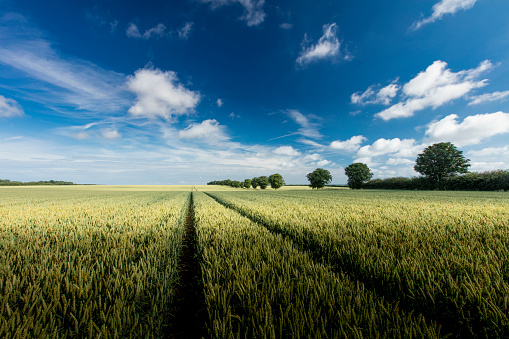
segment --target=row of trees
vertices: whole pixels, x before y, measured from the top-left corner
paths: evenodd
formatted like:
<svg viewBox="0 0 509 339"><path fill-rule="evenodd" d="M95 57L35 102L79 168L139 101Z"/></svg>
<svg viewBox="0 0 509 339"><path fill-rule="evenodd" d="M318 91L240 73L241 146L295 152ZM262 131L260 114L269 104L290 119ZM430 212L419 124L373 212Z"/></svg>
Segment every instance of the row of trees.
<svg viewBox="0 0 509 339"><path fill-rule="evenodd" d="M243 182L229 179L218 181L212 181L206 184L209 185L217 185L228 186L236 188L251 188L251 187L255 189L259 187L262 189L266 189L270 185L273 189L277 189L286 184L282 176L278 173L269 176L269 177L265 176L255 177L251 179L245 179Z"/></svg>
<svg viewBox="0 0 509 339"><path fill-rule="evenodd" d="M348 178L348 185L352 188L389 189L410 189L427 190L431 189L448 190L480 190L487 191L502 190L509 191L509 171L505 170L499 170L480 173L474 172L468 172L469 160L464 157L461 151L456 148L456 146L449 142L440 142L432 145L424 149L422 153L418 155L414 170L422 175L421 177L407 178L401 177L371 180L372 174L367 165L360 163L356 163L349 166L344 170Z"/></svg>
<svg viewBox="0 0 509 339"><path fill-rule="evenodd" d="M47 181L40 181L34 182L36 181L26 182L13 181L6 179L0 179L0 186L23 186L44 185L74 185L74 182L60 181L51 180Z"/></svg>

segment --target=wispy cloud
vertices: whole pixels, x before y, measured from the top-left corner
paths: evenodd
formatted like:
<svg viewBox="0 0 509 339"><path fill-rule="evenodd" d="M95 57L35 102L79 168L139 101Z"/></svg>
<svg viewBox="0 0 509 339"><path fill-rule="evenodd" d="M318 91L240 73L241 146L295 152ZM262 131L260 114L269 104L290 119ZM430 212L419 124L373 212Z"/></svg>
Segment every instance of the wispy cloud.
<svg viewBox="0 0 509 339"><path fill-rule="evenodd" d="M404 100L374 115L385 120L397 118L405 118L413 116L415 112L429 108L436 108L459 98L463 97L473 89L482 87L486 85L487 80L476 80L480 75L493 67L489 60L484 61L476 68L455 73L446 67L448 63L438 60L431 65L403 86Z"/></svg>
<svg viewBox="0 0 509 339"><path fill-rule="evenodd" d="M306 34L301 45L302 49L296 61L301 66L305 65L318 60L327 59L342 58L345 60L351 60L352 56L348 53L341 52L341 43L338 38L337 33L337 24L334 23L323 25L323 36L314 44L309 41Z"/></svg>
<svg viewBox="0 0 509 339"><path fill-rule="evenodd" d="M1 95L0 96L0 118L3 117L5 118L8 117L23 116L24 114L23 108L20 106L18 102L13 99L7 98Z"/></svg>
<svg viewBox="0 0 509 339"><path fill-rule="evenodd" d="M195 108L200 100L200 94L185 88L183 84L179 83L176 73L171 71L162 71L158 69L141 69L135 72L134 76L130 76L127 83L128 88L136 95L137 101L128 111L132 116L152 118L161 117L167 120L193 112Z"/></svg>
<svg viewBox="0 0 509 339"><path fill-rule="evenodd" d="M244 14L239 19L246 21L248 26L256 26L260 24L265 20L266 14L263 7L264 7L265 0L200 0L204 3L210 4L213 9L226 5L240 4L244 9Z"/></svg>
<svg viewBox="0 0 509 339"><path fill-rule="evenodd" d="M193 28L194 23L192 22L186 22L183 27L178 30L179 39L186 40L188 39Z"/></svg>
<svg viewBox="0 0 509 339"><path fill-rule="evenodd" d="M401 87L396 83L398 79L397 79L390 84L384 87L380 88L380 85L373 85L363 92L356 92L351 95L351 103L364 105L369 104L378 104L389 105L394 97L395 98L397 94Z"/></svg>
<svg viewBox="0 0 509 339"><path fill-rule="evenodd" d="M0 18L0 63L8 67L8 72L3 80L4 86L11 87L28 99L49 106L55 114L72 115L76 117L95 115L106 112L115 112L128 105L128 97L122 88L126 77L121 74L105 70L89 62L60 55L52 46L50 41L42 38L43 32L31 27L23 16L11 15ZM30 88L17 84L19 79L30 80ZM71 106L73 112L68 112Z"/></svg>
<svg viewBox="0 0 509 339"><path fill-rule="evenodd" d="M314 139L321 138L322 136L319 130L320 125L317 121L318 117L311 115L305 115L300 112L296 110L286 110L287 115L299 125L298 134L302 135L302 136Z"/></svg>
<svg viewBox="0 0 509 339"><path fill-rule="evenodd" d="M132 23L130 23L126 31L126 35L131 38L141 38L147 40L151 38L152 37L161 37L165 35L166 26L164 24L160 23L157 25L151 28L146 30L142 35L139 30L139 29L136 24Z"/></svg>
<svg viewBox="0 0 509 339"><path fill-rule="evenodd" d="M487 102L500 101L504 100L509 97L509 89L508 91L504 91L502 92L498 91L491 93L486 93L481 95L469 97L472 101L467 105L475 105L485 103Z"/></svg>
<svg viewBox="0 0 509 339"><path fill-rule="evenodd" d="M410 29L417 30L426 24L434 22L442 18L446 14L453 14L460 10L466 10L472 8L478 0L443 0L433 5L433 12L431 16L427 17L415 22Z"/></svg>

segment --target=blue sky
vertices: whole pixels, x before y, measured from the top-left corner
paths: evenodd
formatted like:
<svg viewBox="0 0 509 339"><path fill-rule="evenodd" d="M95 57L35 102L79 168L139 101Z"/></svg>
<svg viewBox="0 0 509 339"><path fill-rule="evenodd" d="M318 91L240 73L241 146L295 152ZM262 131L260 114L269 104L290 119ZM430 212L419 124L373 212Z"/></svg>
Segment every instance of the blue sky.
<svg viewBox="0 0 509 339"><path fill-rule="evenodd" d="M280 172L288 183L306 184L306 174L318 167L330 170L336 184L346 183L344 168L354 162L365 162L378 178L417 175L413 170L416 156L427 146L440 141L452 141L471 161L472 172L509 168L509 1L503 0L346 1L193 0L173 1L0 1L0 178L15 180L67 180L79 183L120 184L199 184L227 178L238 180Z"/></svg>

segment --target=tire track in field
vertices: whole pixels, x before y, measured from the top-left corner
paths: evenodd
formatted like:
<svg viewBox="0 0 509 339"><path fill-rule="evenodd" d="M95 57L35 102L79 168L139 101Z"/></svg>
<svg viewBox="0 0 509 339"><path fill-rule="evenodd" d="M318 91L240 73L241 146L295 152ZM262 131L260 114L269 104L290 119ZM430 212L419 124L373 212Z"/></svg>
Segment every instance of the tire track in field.
<svg viewBox="0 0 509 339"><path fill-rule="evenodd" d="M386 294L382 289L377 287L375 283L362 279L354 272L350 270L343 270L326 259L321 251L316 249L320 247L311 241L299 241L287 233L264 224L254 218L240 208L217 197L207 192L203 192L207 195L222 205L232 210L249 219L253 222L265 228L273 234L278 234L289 239L301 251L308 253L310 257L316 262L329 267L333 272L346 274L353 279L359 281L368 289L372 290L380 297L388 301L398 303L400 309L406 313L415 313L422 314L425 318L436 322L441 328L442 335L449 335L453 338L473 338L464 332L469 332L463 329L458 324L445 322L443 320L409 306L408 304L403 301Z"/></svg>
<svg viewBox="0 0 509 339"><path fill-rule="evenodd" d="M206 320L206 313L204 291L201 276L201 272L197 252L197 245L196 232L194 224L193 197L193 193L191 193L185 224L184 234L182 244L182 250L177 268L179 280L174 290L174 296L173 309L171 310L170 323L164 337L173 339L182 338L191 339L207 337L205 326Z"/></svg>

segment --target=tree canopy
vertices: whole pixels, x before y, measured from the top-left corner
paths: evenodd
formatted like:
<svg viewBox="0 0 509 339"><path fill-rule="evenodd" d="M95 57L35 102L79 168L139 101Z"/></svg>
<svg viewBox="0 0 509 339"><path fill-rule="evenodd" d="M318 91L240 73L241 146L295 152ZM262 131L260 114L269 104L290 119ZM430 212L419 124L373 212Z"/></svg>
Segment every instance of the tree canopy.
<svg viewBox="0 0 509 339"><path fill-rule="evenodd" d="M261 176L257 178L257 182L261 189L266 189L269 184L269 180L267 176Z"/></svg>
<svg viewBox="0 0 509 339"><path fill-rule="evenodd" d="M354 163L345 168L345 173L348 178L348 186L353 189L358 189L362 188L364 183L368 181L372 178L373 174L367 165L363 163Z"/></svg>
<svg viewBox="0 0 509 339"><path fill-rule="evenodd" d="M444 189L447 179L460 173L467 173L470 159L465 159L462 153L451 142L442 142L431 145L424 149L423 153L419 154L416 160L415 171L423 175L433 184L435 188Z"/></svg>
<svg viewBox="0 0 509 339"><path fill-rule="evenodd" d="M317 189L322 188L327 184L329 184L332 180L332 176L329 171L321 168L318 168L312 172L307 174L307 178L310 183L309 185L311 188L315 188Z"/></svg>
<svg viewBox="0 0 509 339"><path fill-rule="evenodd" d="M285 185L285 183L282 176L278 173L270 175L268 179L270 184L273 189L277 189Z"/></svg>

